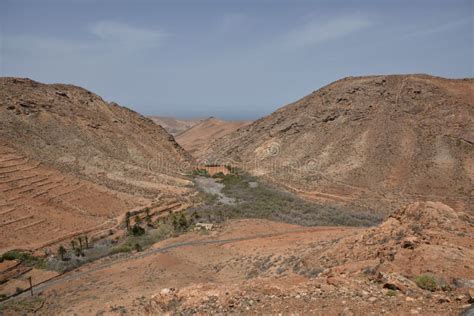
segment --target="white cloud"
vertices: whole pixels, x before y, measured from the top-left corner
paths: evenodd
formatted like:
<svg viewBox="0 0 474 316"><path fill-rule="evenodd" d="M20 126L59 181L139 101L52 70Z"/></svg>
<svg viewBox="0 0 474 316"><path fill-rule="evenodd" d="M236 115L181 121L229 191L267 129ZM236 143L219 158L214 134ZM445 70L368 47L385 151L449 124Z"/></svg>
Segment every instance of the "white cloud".
<svg viewBox="0 0 474 316"><path fill-rule="evenodd" d="M168 34L160 30L156 30L136 27L123 23L111 21L99 21L89 26L89 31L98 38L105 41L126 44L145 46L156 46L162 42L168 35Z"/></svg>
<svg viewBox="0 0 474 316"><path fill-rule="evenodd" d="M372 24L370 20L362 17L342 16L343 17L338 17L328 21L313 20L306 24L287 33L285 37L288 45L295 47L302 47L316 45L326 41L337 39L356 32L368 27Z"/></svg>
<svg viewBox="0 0 474 316"><path fill-rule="evenodd" d="M27 34L23 34L3 36L0 65L2 74L32 77L40 81L51 82L66 81L62 78L74 78L74 82L79 83L83 82L87 83L96 82L97 86L104 85L105 79L125 73L136 74L148 69L150 61L144 63L140 55L142 51L156 52L162 42L167 35L161 31L132 27L126 24L107 21L83 27L92 34L93 38L67 38Z"/></svg>

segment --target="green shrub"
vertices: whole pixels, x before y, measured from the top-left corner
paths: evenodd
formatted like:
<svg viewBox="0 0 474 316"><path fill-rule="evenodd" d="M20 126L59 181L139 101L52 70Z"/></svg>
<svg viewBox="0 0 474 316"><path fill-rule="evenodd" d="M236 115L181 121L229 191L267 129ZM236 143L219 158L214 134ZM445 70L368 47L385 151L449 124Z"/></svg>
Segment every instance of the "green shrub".
<svg viewBox="0 0 474 316"><path fill-rule="evenodd" d="M143 250L142 246L138 243L137 242L134 246L135 251L140 252Z"/></svg>
<svg viewBox="0 0 474 316"><path fill-rule="evenodd" d="M132 227L131 232L133 236L140 236L144 234L145 232L144 228L143 228L137 224L136 224Z"/></svg>
<svg viewBox="0 0 474 316"><path fill-rule="evenodd" d="M395 294L397 294L395 290L389 289L386 293L387 296L392 297L397 295Z"/></svg>
<svg viewBox="0 0 474 316"><path fill-rule="evenodd" d="M199 176L208 177L210 176L207 170L203 169L194 169L192 175L195 176Z"/></svg>
<svg viewBox="0 0 474 316"><path fill-rule="evenodd" d="M130 245L123 244L115 247L110 250L110 255L116 254L119 253L127 253L132 251L132 247L128 246Z"/></svg>
<svg viewBox="0 0 474 316"><path fill-rule="evenodd" d="M436 291L437 287L437 283L434 277L430 275L428 275L424 274L426 275L421 275L416 277L415 280L414 280L418 287L419 287L423 289L431 291Z"/></svg>
<svg viewBox="0 0 474 316"><path fill-rule="evenodd" d="M28 266L34 266L36 265L41 266L42 262L43 262L43 258L33 256L32 254L26 251L16 250L12 250L5 253L1 256L2 260L6 260L9 261L14 260L18 260Z"/></svg>
<svg viewBox="0 0 474 316"><path fill-rule="evenodd" d="M184 213L181 213L179 218L177 222L178 222L178 228L180 231L184 231L189 227L189 223Z"/></svg>
<svg viewBox="0 0 474 316"><path fill-rule="evenodd" d="M139 249L143 250L149 246L154 244L159 241L160 241L169 237L173 234L174 230L170 224L161 224L155 229L151 229L147 231L143 230L143 235L130 235L118 245L112 248L109 253L111 255L119 253L127 253Z"/></svg>
<svg viewBox="0 0 474 316"><path fill-rule="evenodd" d="M58 252L58 255L61 259L63 261L65 260L65 256L67 252L65 248L61 245L58 249L57 254Z"/></svg>

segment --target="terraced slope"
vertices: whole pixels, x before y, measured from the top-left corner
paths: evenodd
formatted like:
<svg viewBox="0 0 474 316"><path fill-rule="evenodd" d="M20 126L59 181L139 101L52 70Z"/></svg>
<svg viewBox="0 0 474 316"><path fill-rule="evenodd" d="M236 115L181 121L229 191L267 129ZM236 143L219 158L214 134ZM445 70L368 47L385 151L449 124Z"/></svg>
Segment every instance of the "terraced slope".
<svg viewBox="0 0 474 316"><path fill-rule="evenodd" d="M139 205L145 201L125 193L112 192L106 188L53 169L17 153L12 149L3 145L0 150L0 250L11 249L19 246L29 248L35 248L71 234L89 231L119 215L123 211Z"/></svg>
<svg viewBox="0 0 474 316"><path fill-rule="evenodd" d="M66 236L112 223L116 217L133 208L160 202L172 197L183 196L193 192L188 181L182 175L190 161L190 157L164 129L139 114L113 103L107 103L98 96L81 88L68 85L45 85L28 79L0 78L0 249L19 247L35 248Z"/></svg>
<svg viewBox="0 0 474 316"><path fill-rule="evenodd" d="M409 202L419 200L442 201L457 210L470 210L473 204L474 158L474 79L454 80L424 75L393 75L389 76L349 77L335 82L247 126L216 140L202 156L216 163L229 162L296 192L309 199L330 203L352 205L383 213L388 213Z"/></svg>
<svg viewBox="0 0 474 316"><path fill-rule="evenodd" d="M3 123L0 127L0 139L8 143L18 151L56 168L71 173L116 190L150 196L161 190L171 190L186 183L182 178L182 167L188 164L190 157L163 128L137 113L113 103L108 103L98 96L82 88L70 85L55 84L51 85L42 84L28 79L8 78L0 78L0 117Z"/></svg>

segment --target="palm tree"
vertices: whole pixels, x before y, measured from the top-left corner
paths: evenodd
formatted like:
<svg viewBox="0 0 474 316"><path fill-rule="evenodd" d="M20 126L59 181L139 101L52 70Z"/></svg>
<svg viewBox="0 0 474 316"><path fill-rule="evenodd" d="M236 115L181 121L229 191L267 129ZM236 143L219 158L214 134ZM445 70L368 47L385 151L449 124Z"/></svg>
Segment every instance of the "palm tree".
<svg viewBox="0 0 474 316"><path fill-rule="evenodd" d="M65 258L64 257L67 252L65 248L61 245L58 249L58 254L60 257L63 262Z"/></svg>
<svg viewBox="0 0 474 316"><path fill-rule="evenodd" d="M141 217L138 215L136 216L135 217L135 224L139 226L141 225L142 221Z"/></svg>
<svg viewBox="0 0 474 316"><path fill-rule="evenodd" d="M82 250L83 249L82 238L80 235L78 238L80 246L80 250Z"/></svg>
<svg viewBox="0 0 474 316"><path fill-rule="evenodd" d="M128 231L130 230L130 220L131 214L128 210L128 212L126 212L125 220L127 232Z"/></svg>

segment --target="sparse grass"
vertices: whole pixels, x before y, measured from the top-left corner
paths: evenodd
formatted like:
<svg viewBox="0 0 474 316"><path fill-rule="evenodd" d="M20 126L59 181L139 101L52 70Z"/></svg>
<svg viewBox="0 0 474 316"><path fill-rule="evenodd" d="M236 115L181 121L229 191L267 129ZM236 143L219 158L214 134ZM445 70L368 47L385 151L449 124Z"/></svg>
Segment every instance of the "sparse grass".
<svg viewBox="0 0 474 316"><path fill-rule="evenodd" d="M33 313L41 307L44 302L44 298L40 296L34 296L36 297L25 298L27 299L15 300L11 301L4 304L0 305L0 314L3 314L4 311L6 315L11 314L17 314L24 315Z"/></svg>
<svg viewBox="0 0 474 316"><path fill-rule="evenodd" d="M45 266L44 259L40 257L33 256L30 252L26 251L18 250L12 250L5 253L1 256L1 261L3 262L4 260L8 261L15 260L21 261L24 265L31 267L43 268L44 270Z"/></svg>
<svg viewBox="0 0 474 316"><path fill-rule="evenodd" d="M167 218L164 222L161 220L150 226L147 225L147 229L134 223L134 227L140 227L140 233L136 234L131 229L128 235L117 243L115 243L110 240L105 239L95 243L88 248L83 250L83 252L80 256L75 254L72 248L67 249L68 260L65 261L61 260L59 255L55 257L51 258L43 262L47 269L63 272L72 270L86 263L94 261L104 257L121 253L128 253L134 251L141 251L160 241L175 235L185 232L196 219L192 216L185 218L182 216L176 216L173 214ZM151 228L153 226L158 228Z"/></svg>
<svg viewBox="0 0 474 316"><path fill-rule="evenodd" d="M386 296L393 297L397 295L396 291L391 289L389 289L388 291L387 289Z"/></svg>
<svg viewBox="0 0 474 316"><path fill-rule="evenodd" d="M203 169L194 169L192 172L192 176L199 176L208 177L210 176L207 170Z"/></svg>
<svg viewBox="0 0 474 316"><path fill-rule="evenodd" d="M203 204L188 211L197 212L202 219L211 222L221 222L227 219L238 218L261 218L308 226L326 225L361 226L370 226L378 223L383 219L372 214L357 213L342 207L321 205L306 201L290 193L269 186L260 182L255 178L238 170L238 174L215 175L224 186L221 192L230 198L234 198L238 203L228 204L219 203L217 198L204 193L201 194ZM251 187L249 182L258 182L257 187Z"/></svg>
<svg viewBox="0 0 474 316"><path fill-rule="evenodd" d="M162 223L155 229L148 230L144 234L139 236L135 236L131 235L126 237L120 244L112 248L109 253L111 255L119 253L125 253L130 252L133 250L141 249L145 249L154 244L169 237L174 236L175 232L174 228L171 223Z"/></svg>
<svg viewBox="0 0 474 316"><path fill-rule="evenodd" d="M130 245L126 244L123 244L116 246L111 249L109 253L111 255L117 254L120 253L127 253L132 251L132 247Z"/></svg>
<svg viewBox="0 0 474 316"><path fill-rule="evenodd" d="M433 291L431 292L436 291L437 287L437 283L436 280L433 276L425 274L426 275L421 275L416 277L414 280L414 281L417 285L419 287L426 290Z"/></svg>
<svg viewBox="0 0 474 316"><path fill-rule="evenodd" d="M415 223L416 224L411 224L410 227L414 234L420 235L422 231L422 227L419 225Z"/></svg>

